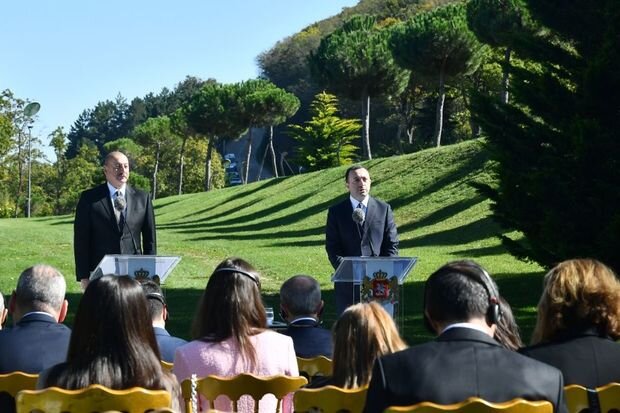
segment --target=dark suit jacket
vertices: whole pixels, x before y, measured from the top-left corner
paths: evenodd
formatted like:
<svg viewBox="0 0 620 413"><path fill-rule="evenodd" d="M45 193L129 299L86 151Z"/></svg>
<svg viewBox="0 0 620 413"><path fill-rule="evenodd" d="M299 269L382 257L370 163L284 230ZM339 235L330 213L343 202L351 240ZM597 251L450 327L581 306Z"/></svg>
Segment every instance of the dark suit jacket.
<svg viewBox="0 0 620 413"><path fill-rule="evenodd" d="M316 357L322 355L332 359L333 348L332 343L332 335L330 330L319 327L318 323L308 320L299 320L289 324L287 329L280 333L290 336L293 340L295 351L297 357L310 358Z"/></svg>
<svg viewBox="0 0 620 413"><path fill-rule="evenodd" d="M43 370L58 363L65 361L70 340L71 330L66 326L56 322L52 316L41 313L31 313L24 317L12 328L0 331L0 375L14 371L23 371L29 373L39 373Z"/></svg>
<svg viewBox="0 0 620 413"><path fill-rule="evenodd" d="M599 336L595 330L589 330L566 337L565 339L524 348L520 352L525 355L553 366L561 370L566 385L576 384L591 388L602 386L611 382L620 382L620 344L613 341L609 338Z"/></svg>
<svg viewBox="0 0 620 413"><path fill-rule="evenodd" d="M326 227L326 250L331 264L336 269L344 256L398 256L398 237L391 207L385 202L369 197L365 220L361 228L352 218L353 208L348 195L345 200L329 208Z"/></svg>
<svg viewBox="0 0 620 413"><path fill-rule="evenodd" d="M487 335L481 332L466 328L454 328L445 332L434 341L413 347L378 359L374 367L364 412L380 413L388 406L397 405L404 406L426 401L442 404L450 404L460 402L470 397L480 397L491 402L503 402L519 397L529 400L546 400L553 403L555 412L567 412L563 397L563 380L560 371L555 368L528 358L504 348Z"/></svg>
<svg viewBox="0 0 620 413"><path fill-rule="evenodd" d="M118 227L115 216L107 185L106 183L82 192L77 206L74 224L74 250L77 280L89 277L105 254L135 254L156 255L155 219L150 195L126 185L126 221L122 231Z"/></svg>
<svg viewBox="0 0 620 413"><path fill-rule="evenodd" d="M187 341L183 339L172 336L163 328L158 327L154 327L154 331L155 335L158 345L160 351L161 359L172 364L174 360L174 355L176 348L187 343Z"/></svg>

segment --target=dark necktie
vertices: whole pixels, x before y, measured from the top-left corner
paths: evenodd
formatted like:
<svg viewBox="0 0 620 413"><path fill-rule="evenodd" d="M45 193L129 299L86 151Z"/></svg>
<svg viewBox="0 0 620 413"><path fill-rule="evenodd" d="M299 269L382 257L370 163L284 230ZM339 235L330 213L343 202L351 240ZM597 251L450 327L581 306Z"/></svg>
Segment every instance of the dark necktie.
<svg viewBox="0 0 620 413"><path fill-rule="evenodd" d="M122 231L124 226L125 220L124 213L125 215L126 202L121 192L116 190L114 201L115 214L116 216L118 225L120 230Z"/></svg>

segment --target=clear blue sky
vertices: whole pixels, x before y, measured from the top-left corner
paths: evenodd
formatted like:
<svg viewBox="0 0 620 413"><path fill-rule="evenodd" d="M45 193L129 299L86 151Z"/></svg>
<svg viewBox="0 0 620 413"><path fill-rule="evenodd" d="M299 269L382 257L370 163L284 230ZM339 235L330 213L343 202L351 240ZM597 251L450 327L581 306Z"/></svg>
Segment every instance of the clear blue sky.
<svg viewBox="0 0 620 413"><path fill-rule="evenodd" d="M249 79L258 76L256 56L271 47L278 41L297 32L313 22L335 15L344 8L357 4L358 0L167 0L11 0L3 2L0 29L0 90L11 89L17 98L40 102L41 108L32 133L48 145L47 135L60 125L67 131L84 109L93 108L97 102L114 98L119 93L129 101L135 97L141 97L150 92L158 93L163 87L171 88L189 75L204 79L213 78L225 83Z"/></svg>

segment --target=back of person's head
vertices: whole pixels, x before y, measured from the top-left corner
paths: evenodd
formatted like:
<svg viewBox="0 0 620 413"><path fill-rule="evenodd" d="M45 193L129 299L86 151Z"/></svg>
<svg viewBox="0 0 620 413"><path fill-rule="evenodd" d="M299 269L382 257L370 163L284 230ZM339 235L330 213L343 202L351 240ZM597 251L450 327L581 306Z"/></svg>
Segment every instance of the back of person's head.
<svg viewBox="0 0 620 413"><path fill-rule="evenodd" d="M323 304L321 297L320 285L317 280L312 277L305 275L295 275L284 282L280 289L280 297L282 313L285 318L291 317L308 316L317 316L321 312Z"/></svg>
<svg viewBox="0 0 620 413"><path fill-rule="evenodd" d="M475 319L485 318L488 325L497 324L501 315L501 310L499 306L499 294L497 286L483 267L470 260L460 260L446 264L433 273L428 279L425 285L424 298L424 308L425 320L443 327L454 323L471 321Z"/></svg>
<svg viewBox="0 0 620 413"><path fill-rule="evenodd" d="M161 288L157 283L149 279L139 281L147 299L149 315L152 321L157 321L161 319L165 319L165 315L164 311L166 308L166 301Z"/></svg>
<svg viewBox="0 0 620 413"><path fill-rule="evenodd" d="M620 338L620 283L612 270L604 264L594 259L571 259L560 263L552 269L545 275L543 283L543 292L539 301L537 321L532 337L532 344L549 341L562 337L568 334L581 332L587 329L595 328L599 334L609 336L615 339Z"/></svg>
<svg viewBox="0 0 620 413"><path fill-rule="evenodd" d="M406 345L399 334L392 318L381 305L375 302L368 303L358 303L347 308L333 326L334 343L333 364L333 384L340 387L349 388L354 388L366 385L370 382L373 364L378 357L405 349Z"/></svg>
<svg viewBox="0 0 620 413"><path fill-rule="evenodd" d="M35 311L47 312L57 318L65 304L66 282L64 276L55 268L48 265L39 264L26 269L22 272L18 280L16 289L14 293L14 303L15 307L14 312L22 315L28 312Z"/></svg>
<svg viewBox="0 0 620 413"><path fill-rule="evenodd" d="M520 331L511 308L508 302L503 297L499 297L501 312L501 316L497 324L494 336L494 339L507 349L515 351L524 346L520 335Z"/></svg>
<svg viewBox="0 0 620 413"><path fill-rule="evenodd" d="M213 342L219 342L231 338L239 345L241 355L254 366L256 362L256 353L249 340L250 336L259 333L267 324L265 310L260 291L260 281L259 274L253 266L241 258L231 257L221 262L216 268L210 277L199 303L192 329L193 338Z"/></svg>
<svg viewBox="0 0 620 413"><path fill-rule="evenodd" d="M105 275L90 282L83 295L76 312L65 368L61 370L51 370L47 383L70 389L86 387L91 384L100 384L117 390L136 386L154 389L164 388L162 382L162 373L158 348L148 313L145 295L139 283L130 277Z"/></svg>

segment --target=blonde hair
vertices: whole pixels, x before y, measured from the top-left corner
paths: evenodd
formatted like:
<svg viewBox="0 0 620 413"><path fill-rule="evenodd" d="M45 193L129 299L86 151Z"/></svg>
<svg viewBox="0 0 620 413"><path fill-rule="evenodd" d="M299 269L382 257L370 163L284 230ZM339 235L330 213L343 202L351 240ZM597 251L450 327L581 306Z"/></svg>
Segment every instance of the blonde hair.
<svg viewBox="0 0 620 413"><path fill-rule="evenodd" d="M347 308L333 326L334 343L333 364L333 385L345 388L353 388L368 385L371 378L373 364L378 357L405 349L407 346L400 336L392 318L381 305L375 302L356 304Z"/></svg>
<svg viewBox="0 0 620 413"><path fill-rule="evenodd" d="M601 262L593 259L572 259L560 263L545 275L543 285L543 292L538 305L537 322L532 337L532 344L550 341L558 338L564 333L571 331L595 327L600 335L606 335L616 339L620 338L620 282L612 270Z"/></svg>

